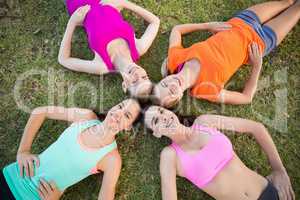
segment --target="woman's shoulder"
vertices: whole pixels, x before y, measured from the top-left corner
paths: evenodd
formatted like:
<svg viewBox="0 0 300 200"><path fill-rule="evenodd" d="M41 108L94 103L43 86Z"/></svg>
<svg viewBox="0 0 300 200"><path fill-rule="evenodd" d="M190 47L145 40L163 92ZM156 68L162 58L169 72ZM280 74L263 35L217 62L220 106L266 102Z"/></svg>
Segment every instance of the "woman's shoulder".
<svg viewBox="0 0 300 200"><path fill-rule="evenodd" d="M193 123L193 126L202 126L211 127L211 123L209 123L213 120L211 119L216 119L216 115L210 114L203 114L197 117L196 118Z"/></svg>
<svg viewBox="0 0 300 200"><path fill-rule="evenodd" d="M118 150L119 149L114 149L106 155L105 156L104 158L100 160L97 166L98 169L102 171L111 170L113 170L120 169L122 165L122 159L120 154Z"/></svg>
<svg viewBox="0 0 300 200"><path fill-rule="evenodd" d="M173 159L174 158L176 158L176 152L174 148L170 145L165 147L164 147L160 154L161 160L167 160L169 161Z"/></svg>

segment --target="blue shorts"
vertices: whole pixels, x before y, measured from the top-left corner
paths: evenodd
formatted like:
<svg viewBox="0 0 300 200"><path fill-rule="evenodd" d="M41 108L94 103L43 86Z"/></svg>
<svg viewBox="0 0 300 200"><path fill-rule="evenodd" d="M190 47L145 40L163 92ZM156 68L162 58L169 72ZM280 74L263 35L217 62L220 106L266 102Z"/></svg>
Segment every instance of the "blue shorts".
<svg viewBox="0 0 300 200"><path fill-rule="evenodd" d="M244 10L235 15L235 17L242 19L244 21L253 28L260 37L264 42L265 43L265 47L264 56L268 55L276 46L277 42L277 37L274 31L269 27L265 25L262 25L260 20L256 14L256 13L250 10Z"/></svg>

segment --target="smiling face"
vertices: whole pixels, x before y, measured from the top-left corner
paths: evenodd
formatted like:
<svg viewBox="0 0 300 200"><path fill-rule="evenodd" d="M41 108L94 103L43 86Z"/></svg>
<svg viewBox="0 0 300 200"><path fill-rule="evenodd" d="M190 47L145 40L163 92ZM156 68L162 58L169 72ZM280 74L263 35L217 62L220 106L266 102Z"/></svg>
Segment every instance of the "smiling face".
<svg viewBox="0 0 300 200"><path fill-rule="evenodd" d="M182 84L182 80L176 75L170 75L163 79L155 86L154 91L154 95L156 99L158 99L160 105L165 107L169 108L173 106L179 102L183 95Z"/></svg>
<svg viewBox="0 0 300 200"><path fill-rule="evenodd" d="M164 108L157 106L152 106L146 111L145 116L145 122L146 126L152 130L155 137L161 137L162 135L169 136L175 132L178 128L180 124L180 123L176 115L172 112Z"/></svg>
<svg viewBox="0 0 300 200"><path fill-rule="evenodd" d="M118 132L124 130L129 130L139 114L141 110L140 106L138 102L132 99L127 99L116 105L109 110L105 119L105 122L110 129L116 132Z"/></svg>
<svg viewBox="0 0 300 200"><path fill-rule="evenodd" d="M152 84L145 70L141 67L137 65L130 66L125 76L123 76L124 80L122 85L125 92L126 91L128 90L132 96L137 97L141 97L148 96L150 93L152 89Z"/></svg>

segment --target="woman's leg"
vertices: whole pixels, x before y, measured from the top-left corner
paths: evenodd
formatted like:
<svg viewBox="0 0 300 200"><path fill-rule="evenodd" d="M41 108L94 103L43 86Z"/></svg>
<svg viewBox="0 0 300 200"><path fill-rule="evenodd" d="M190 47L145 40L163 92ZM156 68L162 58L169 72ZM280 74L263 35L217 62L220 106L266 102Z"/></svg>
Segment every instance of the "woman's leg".
<svg viewBox="0 0 300 200"><path fill-rule="evenodd" d="M259 18L262 24L266 22L274 17L290 6L296 1L294 0L282 0L280 1L272 1L259 4L253 6L248 8L247 10L250 10L254 12Z"/></svg>
<svg viewBox="0 0 300 200"><path fill-rule="evenodd" d="M279 45L285 37L297 23L299 21L300 17L300 0L298 0L295 4L279 15L265 24L263 24L269 27L276 33L277 39L277 45Z"/></svg>

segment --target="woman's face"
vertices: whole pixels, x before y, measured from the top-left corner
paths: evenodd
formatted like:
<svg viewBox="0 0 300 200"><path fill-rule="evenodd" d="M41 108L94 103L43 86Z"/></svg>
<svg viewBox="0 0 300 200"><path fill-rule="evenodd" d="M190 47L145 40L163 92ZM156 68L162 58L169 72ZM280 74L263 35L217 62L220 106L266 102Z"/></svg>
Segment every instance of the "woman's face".
<svg viewBox="0 0 300 200"><path fill-rule="evenodd" d="M172 112L164 108L157 106L152 106L146 111L145 116L145 120L146 126L150 128L153 132L154 137L160 137L163 135L169 136L175 132L180 124L180 123L176 115Z"/></svg>
<svg viewBox="0 0 300 200"><path fill-rule="evenodd" d="M144 96L148 96L150 93L152 89L152 84L145 70L141 67L137 65L132 65L128 70L127 74L124 76L122 77L124 78L122 86L125 92L126 91L128 90L133 96L137 97Z"/></svg>
<svg viewBox="0 0 300 200"><path fill-rule="evenodd" d="M141 110L139 105L138 102L132 99L127 99L116 105L110 109L105 119L105 121L110 129L116 132L118 132L124 130L130 130L133 122L134 122L139 114L140 110Z"/></svg>
<svg viewBox="0 0 300 200"><path fill-rule="evenodd" d="M158 99L161 106L167 107L171 107L175 105L175 104L179 102L183 95L182 84L182 80L176 75L170 75L161 80L155 87L154 90L154 96Z"/></svg>

